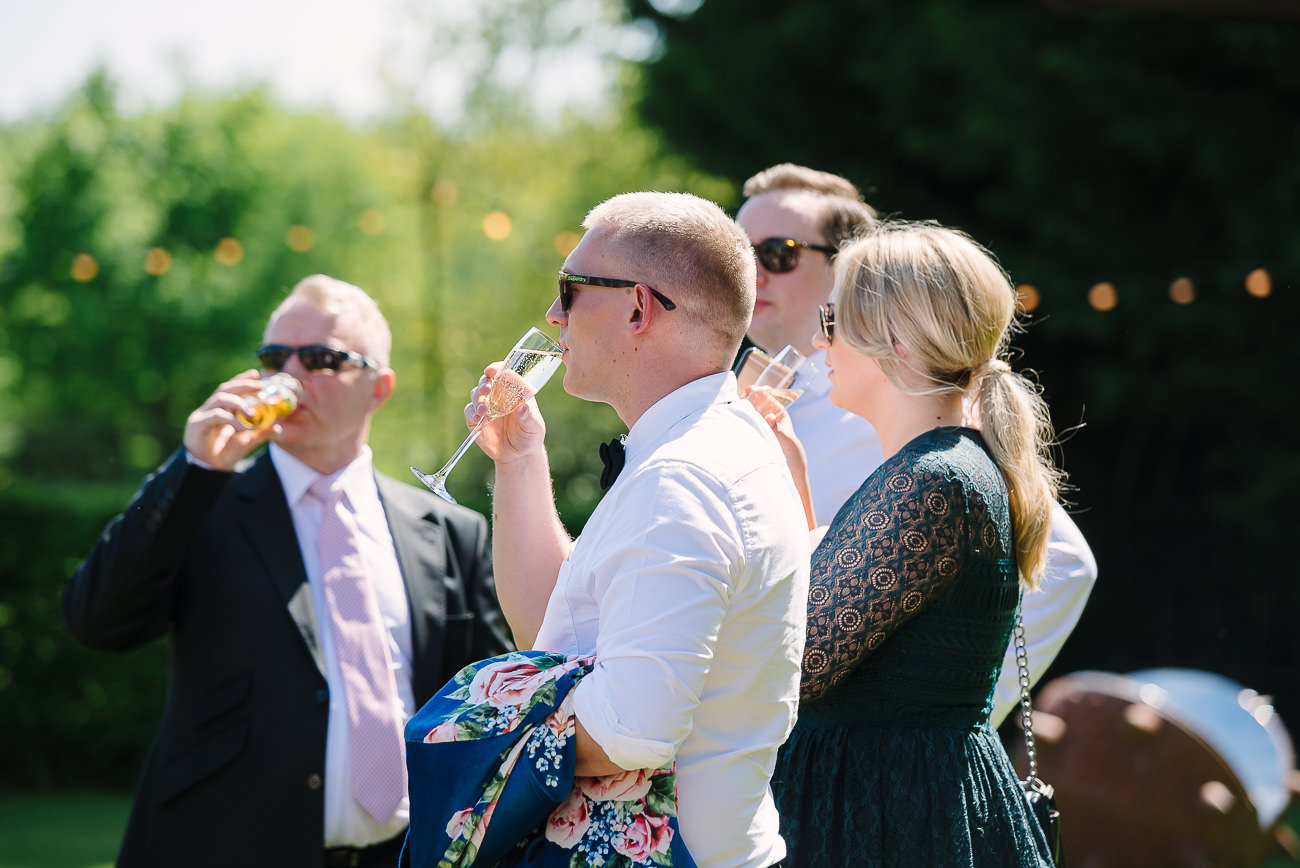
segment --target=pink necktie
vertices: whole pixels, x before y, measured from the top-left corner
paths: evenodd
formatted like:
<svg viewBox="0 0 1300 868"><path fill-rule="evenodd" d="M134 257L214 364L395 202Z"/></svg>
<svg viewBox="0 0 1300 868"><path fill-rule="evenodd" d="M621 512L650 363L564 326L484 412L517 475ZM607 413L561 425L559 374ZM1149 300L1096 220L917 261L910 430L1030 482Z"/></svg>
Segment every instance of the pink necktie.
<svg viewBox="0 0 1300 868"><path fill-rule="evenodd" d="M381 825L391 820L406 790L403 731L397 688L390 660L387 638L374 589L367 576L357 544L357 523L344 501L342 490L331 490L327 479L321 477L309 489L324 506L318 533L318 548L324 590L346 697L354 794L359 804Z"/></svg>

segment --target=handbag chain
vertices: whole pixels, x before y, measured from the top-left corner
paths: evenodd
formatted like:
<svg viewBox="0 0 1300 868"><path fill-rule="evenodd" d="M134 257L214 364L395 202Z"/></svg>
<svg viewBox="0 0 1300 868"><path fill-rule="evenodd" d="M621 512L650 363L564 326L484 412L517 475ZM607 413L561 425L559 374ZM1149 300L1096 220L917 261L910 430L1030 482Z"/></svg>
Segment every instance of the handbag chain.
<svg viewBox="0 0 1300 868"><path fill-rule="evenodd" d="M1038 781L1037 772L1037 760L1032 720L1033 712L1030 696L1030 681L1027 660L1027 651L1022 616L1018 611L1014 629L1014 636L1016 656L1019 672L1019 679L1022 726L1025 738L1028 763L1028 781L1032 784Z"/></svg>

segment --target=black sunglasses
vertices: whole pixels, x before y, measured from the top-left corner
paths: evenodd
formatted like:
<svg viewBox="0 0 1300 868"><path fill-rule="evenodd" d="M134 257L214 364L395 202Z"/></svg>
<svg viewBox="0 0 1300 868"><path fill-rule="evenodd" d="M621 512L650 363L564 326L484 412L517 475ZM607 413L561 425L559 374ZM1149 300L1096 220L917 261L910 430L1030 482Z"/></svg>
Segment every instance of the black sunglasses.
<svg viewBox="0 0 1300 868"><path fill-rule="evenodd" d="M559 285L559 294L562 312L568 313L573 301L574 291L575 286L614 288L631 288L637 286L639 282L621 279L594 277L567 273L561 269L558 273ZM676 304L668 298L653 288L646 285L653 297L659 301L667 312L676 309Z"/></svg>
<svg viewBox="0 0 1300 868"><path fill-rule="evenodd" d="M777 274L792 272L797 267L802 251L806 249L821 252L829 258L837 252L834 247L816 245L788 238L769 238L753 246L760 263L767 272Z"/></svg>
<svg viewBox="0 0 1300 868"><path fill-rule="evenodd" d="M819 317L822 334L828 346L832 343L835 327L835 322L834 307L833 303L828 303L819 307Z"/></svg>
<svg viewBox="0 0 1300 868"><path fill-rule="evenodd" d="M324 345L312 345L293 347L282 345L265 345L258 350L256 355L263 369L273 371L282 370L290 356L296 354L303 365L309 371L318 371L324 369L336 371L346 362L362 368L378 368L376 364L361 354Z"/></svg>

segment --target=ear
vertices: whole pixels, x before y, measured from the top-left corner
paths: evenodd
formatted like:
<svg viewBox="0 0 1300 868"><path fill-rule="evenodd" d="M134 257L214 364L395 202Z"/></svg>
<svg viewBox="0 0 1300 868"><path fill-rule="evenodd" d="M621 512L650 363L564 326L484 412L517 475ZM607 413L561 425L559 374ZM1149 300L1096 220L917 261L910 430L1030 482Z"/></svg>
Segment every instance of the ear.
<svg viewBox="0 0 1300 868"><path fill-rule="evenodd" d="M395 372L390 368L383 368L375 377L373 385L372 397L373 411L379 409L390 397L395 386Z"/></svg>
<svg viewBox="0 0 1300 868"><path fill-rule="evenodd" d="M652 321L658 316L658 310L648 287L644 284L638 283L633 289L634 306L629 317L629 331L633 334L641 334L648 330Z"/></svg>

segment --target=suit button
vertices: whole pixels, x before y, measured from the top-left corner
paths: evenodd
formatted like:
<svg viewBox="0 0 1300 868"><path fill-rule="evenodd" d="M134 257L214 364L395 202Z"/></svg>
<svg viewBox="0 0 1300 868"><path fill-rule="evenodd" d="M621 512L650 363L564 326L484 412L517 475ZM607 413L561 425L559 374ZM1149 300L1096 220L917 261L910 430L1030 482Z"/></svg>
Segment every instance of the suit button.
<svg viewBox="0 0 1300 868"><path fill-rule="evenodd" d="M321 688L316 691L315 697L317 702L323 704L328 702L329 696L328 688Z"/></svg>
<svg viewBox="0 0 1300 868"><path fill-rule="evenodd" d="M323 777L319 774L311 774L307 780L307 786L309 790L320 790L323 785Z"/></svg>

